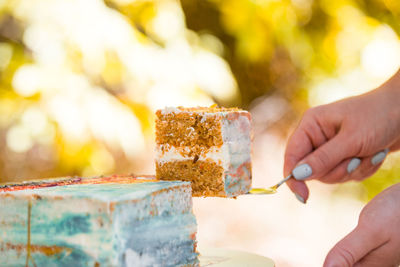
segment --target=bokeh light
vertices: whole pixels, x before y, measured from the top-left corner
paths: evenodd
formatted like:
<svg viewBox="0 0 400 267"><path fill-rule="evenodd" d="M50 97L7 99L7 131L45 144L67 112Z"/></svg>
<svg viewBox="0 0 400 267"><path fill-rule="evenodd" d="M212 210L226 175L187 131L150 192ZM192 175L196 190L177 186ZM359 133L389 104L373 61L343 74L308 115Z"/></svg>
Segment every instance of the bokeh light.
<svg viewBox="0 0 400 267"><path fill-rule="evenodd" d="M154 111L165 106L208 106L216 103L222 106L238 106L252 111L254 132L253 153L253 183L255 187L269 186L282 178L283 158L286 140L306 109L372 90L392 76L400 67L400 6L396 0L356 1L300 0L282 1L228 0L84 0L0 0L0 176L1 182L68 175L99 175L115 173L154 174ZM358 214L364 203L389 185L400 181L399 153L393 153L376 175L362 183L350 183L336 186L310 182L311 198L307 206L300 206L286 187L274 196L243 196L236 200L220 199L195 199L194 203L199 225L199 246L213 246L237 249L258 253L273 259L278 266L320 266L328 250L356 224Z"/></svg>

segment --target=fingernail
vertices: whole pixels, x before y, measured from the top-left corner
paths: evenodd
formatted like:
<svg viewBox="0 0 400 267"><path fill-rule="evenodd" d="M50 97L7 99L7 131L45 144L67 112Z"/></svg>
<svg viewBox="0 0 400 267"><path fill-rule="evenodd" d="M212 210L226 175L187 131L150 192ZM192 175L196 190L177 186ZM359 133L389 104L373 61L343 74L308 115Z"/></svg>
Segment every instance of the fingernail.
<svg viewBox="0 0 400 267"><path fill-rule="evenodd" d="M347 170L348 174L352 173L360 164L361 163L361 159L357 158L353 158L349 163L347 167Z"/></svg>
<svg viewBox="0 0 400 267"><path fill-rule="evenodd" d="M385 158L389 151L389 149L384 149L384 150L377 153L372 157L371 162L374 165L376 165L382 162Z"/></svg>
<svg viewBox="0 0 400 267"><path fill-rule="evenodd" d="M305 163L298 166L294 169L293 169L292 173L293 177L297 180L303 180L311 176L312 174L312 170L311 166Z"/></svg>
<svg viewBox="0 0 400 267"><path fill-rule="evenodd" d="M304 204L305 204L305 201L303 197L296 193L295 194L295 198L296 196L297 200Z"/></svg>

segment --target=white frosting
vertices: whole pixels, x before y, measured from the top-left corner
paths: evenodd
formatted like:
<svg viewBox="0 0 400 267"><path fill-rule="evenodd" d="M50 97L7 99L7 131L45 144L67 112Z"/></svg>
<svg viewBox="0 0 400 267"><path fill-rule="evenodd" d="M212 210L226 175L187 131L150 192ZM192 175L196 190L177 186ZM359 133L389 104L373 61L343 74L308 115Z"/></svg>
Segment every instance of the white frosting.
<svg viewBox="0 0 400 267"><path fill-rule="evenodd" d="M181 110L175 107L167 107L161 110L161 114L164 115L172 113L180 113L181 111Z"/></svg>
<svg viewBox="0 0 400 267"><path fill-rule="evenodd" d="M229 113L235 112L236 113L247 113L249 112L244 110L228 111L219 111L219 112L203 110L190 110L180 109L176 107L166 107L163 109L161 109L161 114L164 115L170 114L173 113L187 113L189 114L200 113L205 117L211 116L215 116L216 114L221 115L225 115ZM201 123L202 122L206 121L205 120L203 117Z"/></svg>
<svg viewBox="0 0 400 267"><path fill-rule="evenodd" d="M186 155L183 155L179 152L189 152L191 148L186 146L184 147L180 147L179 150L173 146L165 145L158 145L156 150L156 154L157 162L163 164L167 162L174 161L188 160L193 160L193 158ZM208 152L203 155L199 155L199 160L203 160L203 161L208 159L213 161L219 165L221 165L226 171L229 167L229 163L230 159L229 152L227 145L223 144L220 148L218 147L214 147L210 148ZM167 147L164 152L161 149L162 146Z"/></svg>
<svg viewBox="0 0 400 267"><path fill-rule="evenodd" d="M247 116L238 116L238 120L230 121L226 119L222 119L222 131L223 145L220 147L211 147L207 153L200 155L198 160L211 160L223 167L226 172L232 163L233 155L235 162L245 162L250 160L251 147L250 130L250 122ZM161 145L157 145L156 150L156 156L157 162L162 164L166 162L186 160L191 160L194 158L183 154L190 152L190 147L181 147L177 148L168 144ZM192 128L191 133L195 130Z"/></svg>

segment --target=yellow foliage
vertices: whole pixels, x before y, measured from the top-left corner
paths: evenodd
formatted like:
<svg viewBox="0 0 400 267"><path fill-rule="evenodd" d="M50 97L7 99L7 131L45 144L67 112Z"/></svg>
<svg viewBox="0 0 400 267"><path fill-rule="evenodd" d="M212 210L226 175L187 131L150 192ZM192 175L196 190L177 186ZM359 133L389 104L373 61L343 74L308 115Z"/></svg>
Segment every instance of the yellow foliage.
<svg viewBox="0 0 400 267"><path fill-rule="evenodd" d="M22 169L29 177L52 176L67 174L92 174L143 170L142 161L152 161L151 146L154 133L154 110L167 105L209 105L213 103L249 107L254 100L264 95L278 95L290 104L290 120L281 122L285 125L282 136L300 119L300 115L308 107L370 90L384 80L396 66L396 55L400 46L396 33L400 32L400 1L390 0L363 1L347 0L282 0L214 0L76 1L41 1L20 0L4 2L0 9L0 137L11 140L18 151L14 151L7 145L0 148L0 156L7 168L0 164L0 177L16 180L15 174ZM388 185L399 181L400 171L396 164L391 168L382 170L364 183L370 197ZM32 123L24 121L23 116L30 108L46 117L45 131L49 134L33 134ZM386 62L374 52L380 47L384 47L392 57ZM19 158L47 168L21 167L15 158ZM40 149L50 151L51 159L44 159ZM25 137L25 147L18 143L18 137Z"/></svg>

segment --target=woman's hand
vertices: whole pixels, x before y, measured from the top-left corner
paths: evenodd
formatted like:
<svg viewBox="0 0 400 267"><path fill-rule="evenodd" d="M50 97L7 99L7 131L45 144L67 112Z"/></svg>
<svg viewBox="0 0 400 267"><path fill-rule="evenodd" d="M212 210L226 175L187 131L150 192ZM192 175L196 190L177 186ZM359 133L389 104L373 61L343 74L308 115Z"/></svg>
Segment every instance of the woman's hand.
<svg viewBox="0 0 400 267"><path fill-rule="evenodd" d="M325 260L324 267L382 267L380 266L396 267L400 265L400 183L387 189L374 198L363 210L360 215L358 225L354 230L343 239L330 251Z"/></svg>
<svg viewBox="0 0 400 267"><path fill-rule="evenodd" d="M337 183L349 180L361 180L375 173L385 157L385 149L396 150L400 148L400 72L379 88L366 94L342 100L334 103L313 108L306 112L297 128L289 139L285 154L284 171L285 176L292 172L295 167L307 163L312 169L312 174L308 179L317 179L326 183ZM290 179L287 183L290 188L304 202L308 199L309 192L304 182ZM380 152L380 156L373 157ZM358 159L352 161L353 157Z"/></svg>

